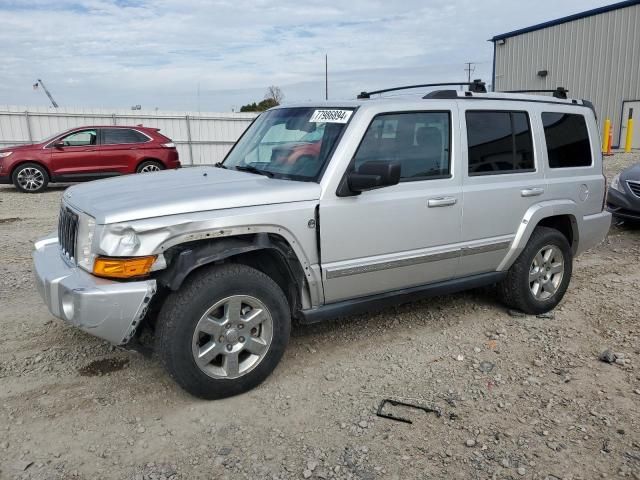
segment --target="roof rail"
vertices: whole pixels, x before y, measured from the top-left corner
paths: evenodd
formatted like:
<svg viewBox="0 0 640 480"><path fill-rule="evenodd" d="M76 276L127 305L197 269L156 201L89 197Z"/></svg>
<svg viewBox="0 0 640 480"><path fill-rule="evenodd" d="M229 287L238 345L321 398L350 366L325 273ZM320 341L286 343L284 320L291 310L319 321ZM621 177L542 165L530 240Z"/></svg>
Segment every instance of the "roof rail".
<svg viewBox="0 0 640 480"><path fill-rule="evenodd" d="M487 93L485 82L482 82L481 79L476 79L471 82L451 82L441 83L423 84L389 88L369 92L363 91L356 97L359 99L369 99L371 95L401 90L427 87L448 86L460 86L465 85L469 86L468 91L476 93Z"/></svg>
<svg viewBox="0 0 640 480"><path fill-rule="evenodd" d="M562 87L556 87L556 89L535 89L513 90L507 90L502 93L552 93L555 98L563 99L567 99L567 93L570 91Z"/></svg>

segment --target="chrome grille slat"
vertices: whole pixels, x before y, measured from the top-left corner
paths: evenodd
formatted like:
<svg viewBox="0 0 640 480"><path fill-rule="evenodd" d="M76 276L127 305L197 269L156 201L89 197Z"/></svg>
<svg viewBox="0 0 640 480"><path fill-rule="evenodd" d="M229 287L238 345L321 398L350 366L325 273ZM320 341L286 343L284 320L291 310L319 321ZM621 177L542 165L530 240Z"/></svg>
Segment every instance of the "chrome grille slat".
<svg viewBox="0 0 640 480"><path fill-rule="evenodd" d="M627 180L627 184L632 192L635 196L640 197L640 182L638 182Z"/></svg>
<svg viewBox="0 0 640 480"><path fill-rule="evenodd" d="M58 239L61 249L63 255L70 259L75 260L75 249L78 221L78 215L68 208L63 206L60 211L60 214L58 226Z"/></svg>

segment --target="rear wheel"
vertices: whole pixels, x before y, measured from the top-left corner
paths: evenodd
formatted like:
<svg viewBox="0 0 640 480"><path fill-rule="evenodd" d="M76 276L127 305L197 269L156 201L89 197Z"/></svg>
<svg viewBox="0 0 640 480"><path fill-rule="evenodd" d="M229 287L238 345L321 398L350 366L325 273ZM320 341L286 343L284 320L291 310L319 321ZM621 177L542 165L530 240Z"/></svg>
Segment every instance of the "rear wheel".
<svg viewBox="0 0 640 480"><path fill-rule="evenodd" d="M175 381L191 394L206 399L222 398L242 393L258 385L275 369L281 358L288 342L291 322L288 303L283 292L271 278L259 271L244 265L228 264L203 269L190 276L180 290L170 295L164 305L158 319L156 350L163 364Z"/></svg>
<svg viewBox="0 0 640 480"><path fill-rule="evenodd" d="M13 173L12 180L15 186L19 191L27 193L39 193L46 189L49 182L49 177L47 172L41 165L34 163L25 163L17 167Z"/></svg>
<svg viewBox="0 0 640 480"><path fill-rule="evenodd" d="M499 292L503 302L509 306L530 314L538 314L550 311L561 301L567 289L572 273L572 252L566 237L556 229L545 227L537 227L532 234L525 248L509 270L507 276L499 286Z"/></svg>
<svg viewBox="0 0 640 480"><path fill-rule="evenodd" d="M164 169L164 167L161 163L157 161L153 161L149 160L150 161L145 161L140 164L137 168L136 173L147 173L159 171Z"/></svg>

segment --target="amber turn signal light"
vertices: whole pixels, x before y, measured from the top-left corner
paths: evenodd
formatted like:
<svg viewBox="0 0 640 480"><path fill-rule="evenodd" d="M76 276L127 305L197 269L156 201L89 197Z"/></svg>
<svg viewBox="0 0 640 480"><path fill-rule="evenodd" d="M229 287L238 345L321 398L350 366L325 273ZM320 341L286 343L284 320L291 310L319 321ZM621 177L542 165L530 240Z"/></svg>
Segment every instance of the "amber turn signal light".
<svg viewBox="0 0 640 480"><path fill-rule="evenodd" d="M157 256L144 256L142 257L118 258L99 257L94 261L93 274L97 276L111 278L130 278L143 276L149 273Z"/></svg>

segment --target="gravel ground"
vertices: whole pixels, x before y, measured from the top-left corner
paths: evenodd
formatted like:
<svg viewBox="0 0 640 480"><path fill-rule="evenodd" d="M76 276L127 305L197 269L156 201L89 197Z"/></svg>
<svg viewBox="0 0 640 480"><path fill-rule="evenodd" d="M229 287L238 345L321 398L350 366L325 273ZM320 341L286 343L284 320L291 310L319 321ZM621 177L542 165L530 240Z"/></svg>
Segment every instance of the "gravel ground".
<svg viewBox="0 0 640 480"><path fill-rule="evenodd" d="M244 395L211 403L191 398L172 383L154 360L114 348L51 317L35 291L30 256L32 241L54 229L62 188L54 188L41 195L19 194L10 187L0 187L0 478L35 479L170 479L215 478L474 479L551 479L640 478L640 349L638 320L640 281L640 228L626 225L613 227L605 243L576 259L573 280L565 299L554 313L541 318L511 314L487 292L475 290L311 327L297 327L281 365L262 386ZM395 413L412 418L412 425L379 418L374 414L380 400L386 397L436 406L443 415L396 408ZM608 177L640 158L619 153L606 159ZM611 365L597 359L606 348L619 356Z"/></svg>

